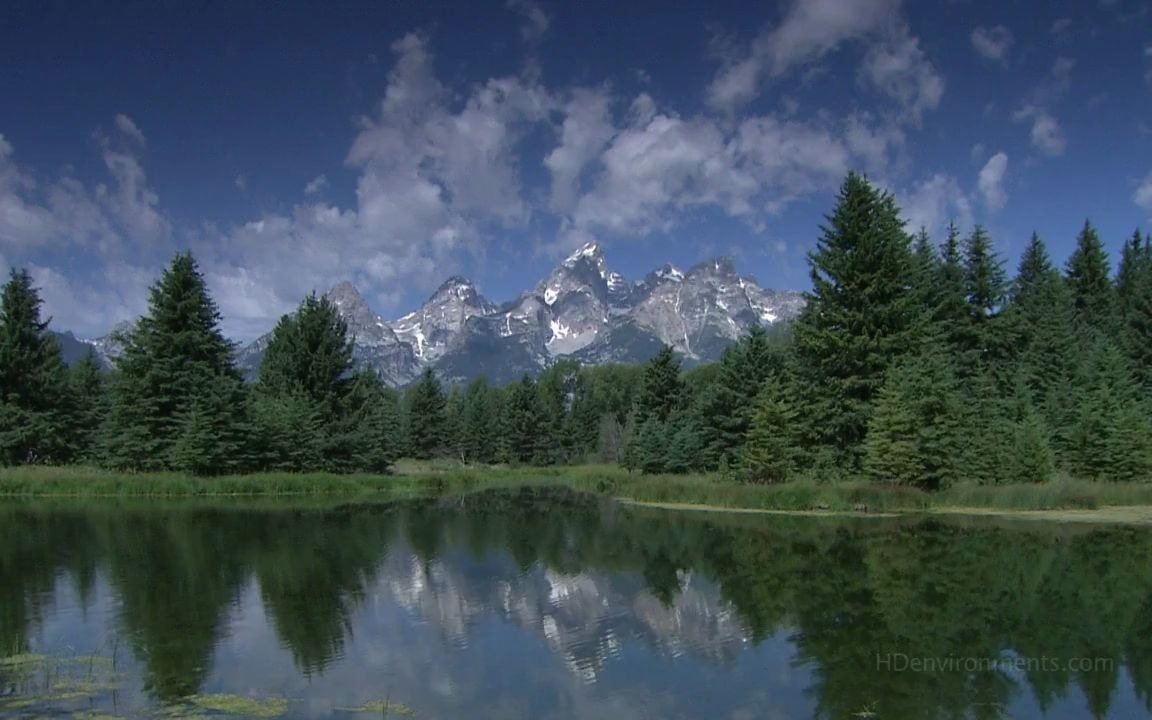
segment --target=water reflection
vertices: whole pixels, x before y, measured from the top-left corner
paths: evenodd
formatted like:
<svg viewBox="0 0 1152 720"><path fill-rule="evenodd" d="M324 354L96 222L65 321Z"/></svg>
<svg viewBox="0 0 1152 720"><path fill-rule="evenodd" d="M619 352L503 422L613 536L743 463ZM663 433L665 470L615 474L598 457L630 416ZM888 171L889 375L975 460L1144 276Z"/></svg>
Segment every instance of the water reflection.
<svg viewBox="0 0 1152 720"><path fill-rule="evenodd" d="M121 679L114 692L94 692L78 702L139 716L198 692L287 697L289 716L328 717L335 710L389 697L430 718L689 718L738 717L917 718L1152 717L1152 532L1137 529L944 523L684 516L625 509L561 491L515 491L456 498L340 506L3 505L0 509L0 655L19 658L28 653L115 656ZM1056 666L965 669L964 659L1053 658ZM3 698L21 689L13 664L0 662L0 713L22 712ZM900 671L900 662L951 659L960 666L936 672ZM1097 661L1082 667L1067 663L1081 657Z"/></svg>

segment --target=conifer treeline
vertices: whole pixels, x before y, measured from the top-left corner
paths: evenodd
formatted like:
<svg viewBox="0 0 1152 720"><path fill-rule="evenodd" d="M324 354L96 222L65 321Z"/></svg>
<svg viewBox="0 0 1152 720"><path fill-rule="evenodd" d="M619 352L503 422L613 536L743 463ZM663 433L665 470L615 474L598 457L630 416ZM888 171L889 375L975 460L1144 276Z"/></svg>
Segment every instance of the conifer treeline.
<svg viewBox="0 0 1152 720"><path fill-rule="evenodd" d="M370 370L354 371L348 329L328 300L312 294L274 328L255 384L245 385L234 365L234 348L220 333L218 312L190 255L178 255L151 290L148 312L125 337L125 349L113 372L103 377L91 356L67 369L39 314L39 299L26 272L12 272L0 306L0 459L4 464L94 462L125 470L178 470L200 474L262 470L384 471L396 457L451 457L467 463L551 464L600 460L649 473L723 470L754 482L866 477L878 481L940 490L956 483L1044 482L1061 473L1084 479L1131 481L1152 479L1152 240L1136 232L1125 244L1115 278L1101 240L1087 221L1063 272L1054 265L1039 237L1033 235L1010 282L989 235L979 226L963 239L954 226L938 246L925 232L908 236L893 198L850 173L810 258L812 289L799 319L769 332L755 328L716 363L684 371L669 347L643 366L581 366L569 359L501 388L480 380L446 389L430 369L402 393L384 386Z"/></svg>

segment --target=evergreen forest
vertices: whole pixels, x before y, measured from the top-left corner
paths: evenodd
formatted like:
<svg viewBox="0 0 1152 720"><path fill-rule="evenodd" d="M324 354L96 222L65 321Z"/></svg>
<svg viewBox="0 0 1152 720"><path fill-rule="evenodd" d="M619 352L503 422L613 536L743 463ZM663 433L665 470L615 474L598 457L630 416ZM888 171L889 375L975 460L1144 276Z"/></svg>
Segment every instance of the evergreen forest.
<svg viewBox="0 0 1152 720"><path fill-rule="evenodd" d="M961 484L1043 483L1058 477L1117 482L1152 480L1152 239L1138 230L1124 243L1115 271L1102 239L1087 220L1066 263L1059 266L1034 234L1011 275L988 232L979 225L965 236L953 225L942 239L907 230L894 199L858 174L848 174L809 257L811 284L801 316L787 324L752 330L716 363L686 368L668 346L644 365L585 366L561 359L534 376L497 388L481 377L463 385L447 385L430 370L402 391L387 387L372 372L354 368L351 337L335 306L313 292L274 327L256 382L246 383L234 364L235 346L220 332L221 315L191 254L178 254L150 289L147 313L122 337L123 351L111 372L102 371L93 355L67 367L41 313L41 300L28 271L13 270L0 296L0 466L84 464L131 472L177 471L201 476L253 472L386 472L398 457L451 458L466 464L546 465L591 462L617 463L642 474L720 472L753 483L850 479L938 490Z"/></svg>

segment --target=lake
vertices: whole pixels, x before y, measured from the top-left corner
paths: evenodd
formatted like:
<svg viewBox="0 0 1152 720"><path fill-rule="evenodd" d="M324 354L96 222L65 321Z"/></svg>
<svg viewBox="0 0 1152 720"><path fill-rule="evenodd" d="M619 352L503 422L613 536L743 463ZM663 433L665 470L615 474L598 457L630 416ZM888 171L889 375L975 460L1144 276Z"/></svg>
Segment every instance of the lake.
<svg viewBox="0 0 1152 720"><path fill-rule="evenodd" d="M629 507L566 491L529 489L416 500L370 501L7 502L0 504L0 717L215 717L496 719L785 718L1152 718L1152 531L1146 528L968 520L789 517L684 513Z"/></svg>

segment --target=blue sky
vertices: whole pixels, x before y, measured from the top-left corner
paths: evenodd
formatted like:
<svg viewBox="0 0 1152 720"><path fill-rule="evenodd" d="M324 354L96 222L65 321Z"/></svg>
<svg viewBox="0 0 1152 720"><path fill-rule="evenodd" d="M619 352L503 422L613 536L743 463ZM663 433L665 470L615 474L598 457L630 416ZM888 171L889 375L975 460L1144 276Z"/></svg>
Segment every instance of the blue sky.
<svg viewBox="0 0 1152 720"><path fill-rule="evenodd" d="M92 336L144 310L147 286L176 249L192 249L209 279L231 336L246 340L265 330L307 292L350 278L387 317L410 311L450 273L465 274L491 299L505 300L538 281L569 249L593 239L603 243L610 266L633 278L667 260L684 266L723 253L769 287L807 288L806 255L845 171L856 168L896 194L912 227L926 226L937 236L948 221L986 224L1011 267L1031 231L1039 231L1062 263L1084 218L1090 217L1114 252L1134 228L1152 223L1152 0L1086 0L1075 2L840 0L644 3L513 1L448 3L431 0L218 3L14 2L0 4L0 264L30 267L57 327Z"/></svg>

